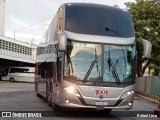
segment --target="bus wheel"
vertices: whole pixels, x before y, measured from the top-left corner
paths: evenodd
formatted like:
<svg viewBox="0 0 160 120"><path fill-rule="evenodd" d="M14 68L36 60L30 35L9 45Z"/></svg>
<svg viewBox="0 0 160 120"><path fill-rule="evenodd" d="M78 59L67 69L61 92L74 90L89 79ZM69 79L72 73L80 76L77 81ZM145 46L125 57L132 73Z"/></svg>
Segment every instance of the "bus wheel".
<svg viewBox="0 0 160 120"><path fill-rule="evenodd" d="M14 78L10 78L10 82L14 82L16 80Z"/></svg>
<svg viewBox="0 0 160 120"><path fill-rule="evenodd" d="M47 82L46 87L46 96L47 102L50 107L52 106L51 101L52 96L49 85Z"/></svg>
<svg viewBox="0 0 160 120"><path fill-rule="evenodd" d="M51 106L54 111L59 111L60 110L59 106L55 104L53 100L53 95L52 97L53 93L53 88L52 83L50 87L51 93L50 91L51 95Z"/></svg>
<svg viewBox="0 0 160 120"><path fill-rule="evenodd" d="M48 95L48 99L47 102L48 100L48 105L51 107L52 106L51 101L51 93L50 91Z"/></svg>
<svg viewBox="0 0 160 120"><path fill-rule="evenodd" d="M53 110L58 112L59 110L60 112L60 107L54 103L52 101L52 108Z"/></svg>

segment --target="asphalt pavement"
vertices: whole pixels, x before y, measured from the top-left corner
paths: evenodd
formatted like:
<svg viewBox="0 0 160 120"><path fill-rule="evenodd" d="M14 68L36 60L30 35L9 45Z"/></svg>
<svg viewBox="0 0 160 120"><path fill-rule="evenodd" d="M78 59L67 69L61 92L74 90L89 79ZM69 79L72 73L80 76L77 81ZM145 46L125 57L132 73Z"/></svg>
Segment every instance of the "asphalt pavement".
<svg viewBox="0 0 160 120"><path fill-rule="evenodd" d="M34 84L32 83L22 83L16 82L12 83L8 82L0 81L0 113L5 112L15 112L14 116L12 118L6 117L0 118L0 120L10 120L8 119L15 120L21 120L22 116L17 117L19 112L24 117L26 116L24 115L29 115L36 112L36 113L40 113L41 115L39 118L31 118L34 116L30 116L30 118L22 118L25 120L35 119L39 120L43 119L48 120L60 120L58 119L64 120L68 119L69 120L71 119L76 120L85 120L83 119L92 120L104 120L108 119L113 120L131 120L129 119L136 120L142 119L147 120L153 119L156 120L160 119L153 115L153 113L154 109L157 108L157 103L154 102L147 99L144 99L138 96L135 97L134 106L133 104L133 109L128 111L124 110L114 110L109 114L104 113L106 112L92 111L71 111L67 112L61 111L55 111L50 107L47 104L43 98L40 98L36 96L34 89Z"/></svg>

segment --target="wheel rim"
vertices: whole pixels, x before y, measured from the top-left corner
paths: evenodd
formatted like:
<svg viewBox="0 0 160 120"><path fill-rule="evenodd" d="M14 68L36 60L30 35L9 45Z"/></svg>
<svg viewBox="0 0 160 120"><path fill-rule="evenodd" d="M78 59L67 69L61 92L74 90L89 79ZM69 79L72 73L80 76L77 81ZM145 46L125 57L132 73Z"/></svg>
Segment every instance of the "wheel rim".
<svg viewBox="0 0 160 120"><path fill-rule="evenodd" d="M14 82L14 78L11 78L10 81L13 82Z"/></svg>

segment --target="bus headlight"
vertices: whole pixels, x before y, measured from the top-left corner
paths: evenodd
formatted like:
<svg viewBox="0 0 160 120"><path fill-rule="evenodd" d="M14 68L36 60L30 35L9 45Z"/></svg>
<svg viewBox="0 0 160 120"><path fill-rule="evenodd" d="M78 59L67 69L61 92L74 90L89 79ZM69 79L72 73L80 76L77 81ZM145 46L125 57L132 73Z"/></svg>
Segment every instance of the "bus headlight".
<svg viewBox="0 0 160 120"><path fill-rule="evenodd" d="M120 97L124 99L125 98L133 94L135 92L132 90L130 91L124 92L122 96Z"/></svg>
<svg viewBox="0 0 160 120"><path fill-rule="evenodd" d="M65 90L69 93L74 95L78 97L80 97L80 94L78 90L71 86L69 87L64 87Z"/></svg>

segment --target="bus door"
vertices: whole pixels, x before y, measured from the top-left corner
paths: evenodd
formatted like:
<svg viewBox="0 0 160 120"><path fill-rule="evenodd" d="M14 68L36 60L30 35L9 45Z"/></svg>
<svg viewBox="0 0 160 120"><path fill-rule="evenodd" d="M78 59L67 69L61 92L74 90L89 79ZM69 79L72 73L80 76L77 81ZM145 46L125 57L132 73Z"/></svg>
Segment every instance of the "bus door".
<svg viewBox="0 0 160 120"><path fill-rule="evenodd" d="M61 86L62 72L62 56L60 55L57 56L56 67L56 75L57 77L55 83L53 85L53 92L56 103L57 102L59 101L60 89L61 91L60 86Z"/></svg>

